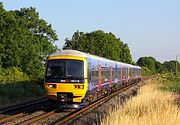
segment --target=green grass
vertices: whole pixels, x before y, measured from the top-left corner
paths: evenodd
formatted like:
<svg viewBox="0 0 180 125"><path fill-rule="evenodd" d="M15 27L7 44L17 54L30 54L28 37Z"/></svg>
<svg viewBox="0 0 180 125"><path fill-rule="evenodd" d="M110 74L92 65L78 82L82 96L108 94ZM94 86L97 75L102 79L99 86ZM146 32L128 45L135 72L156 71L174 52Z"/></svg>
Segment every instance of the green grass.
<svg viewBox="0 0 180 125"><path fill-rule="evenodd" d="M161 82L160 89L161 87L161 89L166 91L170 91L174 93L180 94L180 75L166 74L157 79Z"/></svg>

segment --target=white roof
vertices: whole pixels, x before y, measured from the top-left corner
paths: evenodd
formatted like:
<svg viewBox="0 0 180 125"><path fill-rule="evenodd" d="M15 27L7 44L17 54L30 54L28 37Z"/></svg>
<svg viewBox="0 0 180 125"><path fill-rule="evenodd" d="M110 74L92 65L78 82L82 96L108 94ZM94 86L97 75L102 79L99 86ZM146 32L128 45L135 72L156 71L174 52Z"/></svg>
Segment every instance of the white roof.
<svg viewBox="0 0 180 125"><path fill-rule="evenodd" d="M75 50L61 50L63 51L59 51L52 54L49 56L61 56L59 55L68 56L77 56L86 58L89 57L95 59L102 60L110 62L114 62L121 65L131 67L141 68L142 67L132 65L130 64L125 63L111 60L101 57L89 54Z"/></svg>
<svg viewBox="0 0 180 125"><path fill-rule="evenodd" d="M61 50L63 51L59 51L52 54L49 56L61 56L59 55L68 56L78 56L83 57L87 57L89 56L85 53L75 50Z"/></svg>

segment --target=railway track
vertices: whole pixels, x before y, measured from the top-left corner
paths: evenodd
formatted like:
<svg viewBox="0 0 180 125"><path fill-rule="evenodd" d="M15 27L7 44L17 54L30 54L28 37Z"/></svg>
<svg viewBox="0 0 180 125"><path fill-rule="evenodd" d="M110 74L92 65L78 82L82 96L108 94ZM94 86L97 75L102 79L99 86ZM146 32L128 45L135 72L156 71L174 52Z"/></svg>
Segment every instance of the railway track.
<svg viewBox="0 0 180 125"><path fill-rule="evenodd" d="M139 84L133 84L130 86L128 86L121 89L101 99L96 101L88 106L81 109L65 109L63 110L59 109L55 109L44 111L42 111L42 109L37 110L34 112L29 112L29 111L24 113L22 112L19 113L5 118L0 120L0 124L16 124L23 125L32 124L39 125L37 124L43 125L41 124L59 125L64 124L71 120L77 116L88 110L91 110L103 104L112 98L118 95L118 94L123 92L135 86L138 87L141 85ZM150 78L144 78L142 79L144 80L140 83L143 84L143 81L149 79ZM30 108L29 110L31 110Z"/></svg>
<svg viewBox="0 0 180 125"><path fill-rule="evenodd" d="M25 113L29 113L44 107L49 104L49 100L48 99L44 97L45 98L43 98L29 102L24 103L14 106L4 108L0 109L0 124L2 124L6 122L7 121L11 121L12 119L19 118L25 115Z"/></svg>
<svg viewBox="0 0 180 125"><path fill-rule="evenodd" d="M136 86L138 89L141 85L145 84L145 81L154 77L154 76L152 77L144 77L140 83L136 83L129 86L123 88L103 98L99 100L80 110L75 110L77 111L72 112L65 116L51 123L50 125L59 125L64 124L71 120L77 116L83 113L88 110L91 110L103 104L114 97L127 90L131 88Z"/></svg>
<svg viewBox="0 0 180 125"><path fill-rule="evenodd" d="M53 122L52 125L59 125L64 124L70 120L84 112L93 108L95 108L103 104L109 100L110 99L114 97L120 93L121 92L125 91L130 88L135 86L138 84L134 84L130 86L128 86L111 94L110 95L103 98L97 101L82 109L78 111L73 112L67 116L63 118L61 118Z"/></svg>

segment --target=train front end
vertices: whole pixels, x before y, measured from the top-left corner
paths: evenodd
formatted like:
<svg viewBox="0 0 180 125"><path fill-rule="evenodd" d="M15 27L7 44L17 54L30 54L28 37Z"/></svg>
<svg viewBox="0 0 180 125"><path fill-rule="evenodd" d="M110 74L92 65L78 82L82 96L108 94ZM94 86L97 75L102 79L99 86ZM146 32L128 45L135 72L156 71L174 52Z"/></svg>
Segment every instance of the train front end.
<svg viewBox="0 0 180 125"><path fill-rule="evenodd" d="M85 58L76 56L67 56L60 55L56 56L49 56L48 59L46 66L45 84L45 88L47 95L47 97L51 100L55 101L61 104L68 104L81 103L86 94L88 81L87 80L87 63Z"/></svg>

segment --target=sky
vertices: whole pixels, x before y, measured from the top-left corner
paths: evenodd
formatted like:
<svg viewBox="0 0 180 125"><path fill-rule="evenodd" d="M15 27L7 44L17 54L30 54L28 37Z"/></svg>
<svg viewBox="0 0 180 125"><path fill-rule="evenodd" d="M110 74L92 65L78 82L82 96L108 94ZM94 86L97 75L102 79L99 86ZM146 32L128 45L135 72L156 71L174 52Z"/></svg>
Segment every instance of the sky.
<svg viewBox="0 0 180 125"><path fill-rule="evenodd" d="M45 20L52 25L58 36L59 40L54 43L61 49L65 42L65 38L71 39L73 33L78 30L82 32L91 32L97 30L102 30L105 32L111 32L116 35L116 37L121 39L125 43L127 43L130 49L132 57L135 62L141 57L146 56L150 56L155 57L158 61L162 62L172 60L174 60L177 55L179 61L180 59L180 0L0 0L3 4L6 10L13 10L18 9L25 7L35 7L41 18Z"/></svg>

